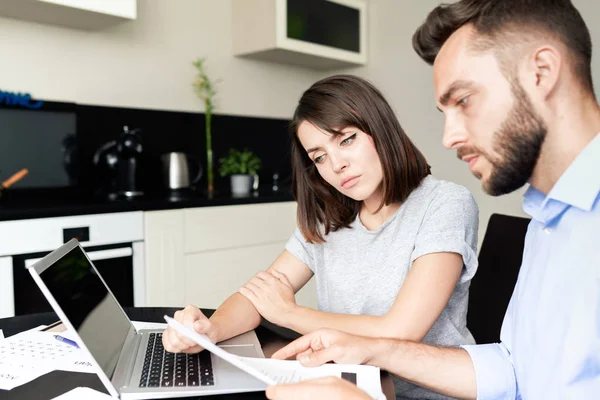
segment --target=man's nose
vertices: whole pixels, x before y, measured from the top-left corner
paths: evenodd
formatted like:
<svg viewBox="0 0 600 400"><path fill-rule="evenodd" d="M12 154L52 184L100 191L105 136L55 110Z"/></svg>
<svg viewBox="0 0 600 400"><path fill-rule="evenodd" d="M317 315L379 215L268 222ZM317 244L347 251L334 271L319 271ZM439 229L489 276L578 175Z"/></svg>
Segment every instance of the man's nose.
<svg viewBox="0 0 600 400"><path fill-rule="evenodd" d="M465 129L463 124L461 124L456 121L452 121L447 118L444 125L444 129L442 141L443 146L447 149L452 149L463 144L467 142L468 136Z"/></svg>

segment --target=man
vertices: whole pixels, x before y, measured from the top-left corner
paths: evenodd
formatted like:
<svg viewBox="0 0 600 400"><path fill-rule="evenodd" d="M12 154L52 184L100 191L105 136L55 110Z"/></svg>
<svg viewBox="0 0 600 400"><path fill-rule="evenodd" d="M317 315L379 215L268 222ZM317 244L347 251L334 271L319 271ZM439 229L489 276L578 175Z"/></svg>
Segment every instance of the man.
<svg viewBox="0 0 600 400"><path fill-rule="evenodd" d="M591 74L591 39L583 19L569 0L462 0L455 3L436 7L413 36L413 44L418 54L433 67L436 102L445 117L443 144L469 165L471 172L481 180L485 192L495 196L511 192L529 183L522 208L533 217L528 229L520 274L503 323L500 343L454 348L438 348L412 342L362 338L331 330L317 331L299 339L274 355L277 359L296 355L305 365L318 365L328 361L373 364L391 372L406 380L452 397L487 399L600 399L600 134L600 109L594 96ZM361 391L336 379L270 387L266 395L273 399L333 398L356 399L367 398Z"/></svg>

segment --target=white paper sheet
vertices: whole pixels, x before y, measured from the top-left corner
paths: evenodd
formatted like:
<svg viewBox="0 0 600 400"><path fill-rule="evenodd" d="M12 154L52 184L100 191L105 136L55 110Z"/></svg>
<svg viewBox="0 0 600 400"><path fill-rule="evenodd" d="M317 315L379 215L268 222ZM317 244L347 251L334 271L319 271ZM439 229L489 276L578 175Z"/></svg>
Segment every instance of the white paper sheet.
<svg viewBox="0 0 600 400"><path fill-rule="evenodd" d="M9 390L29 382L41 376L54 370L60 370L77 372L96 373L86 355L79 349L59 341L54 338L55 333L74 341L79 340L70 331L56 332L41 332L40 329L47 326L42 325L30 330L22 332L5 339L0 339L0 389ZM134 326L138 329L166 329L167 323L156 323L133 321Z"/></svg>
<svg viewBox="0 0 600 400"><path fill-rule="evenodd" d="M52 332L43 332L31 330L0 340L0 388L8 390L26 383L53 370L95 373L91 362L81 350L71 345L62 342L53 337L58 333ZM74 340L74 336L67 332L60 332L61 336Z"/></svg>
<svg viewBox="0 0 600 400"><path fill-rule="evenodd" d="M9 390L22 385L53 370L53 368L46 366L31 368L0 366L0 389Z"/></svg>
<svg viewBox="0 0 600 400"><path fill-rule="evenodd" d="M78 387L70 391L52 399L53 400L83 400L81 399L90 400L103 400L112 399L114 398L108 395L86 387Z"/></svg>
<svg viewBox="0 0 600 400"><path fill-rule="evenodd" d="M319 367L309 368L302 366L298 361L266 359L243 357L232 354L213 344L206 335L198 333L165 315L166 322L176 330L217 356L225 360L258 379L270 385L281 383L292 383L310 379L331 376L341 377L342 372L356 374L356 383L358 387L375 399L386 399L381 390L380 372L379 368L371 366L357 365L327 364Z"/></svg>

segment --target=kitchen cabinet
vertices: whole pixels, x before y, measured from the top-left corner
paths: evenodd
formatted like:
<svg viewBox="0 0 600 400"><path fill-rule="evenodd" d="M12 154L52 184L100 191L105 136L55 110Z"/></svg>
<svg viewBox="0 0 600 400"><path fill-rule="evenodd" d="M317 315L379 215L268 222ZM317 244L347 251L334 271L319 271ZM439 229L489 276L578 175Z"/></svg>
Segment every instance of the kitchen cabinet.
<svg viewBox="0 0 600 400"><path fill-rule="evenodd" d="M103 29L112 25L137 19L137 0L115 0L111 1L103 0L0 0L0 16L25 20L34 22L64 26L72 28L90 30Z"/></svg>
<svg viewBox="0 0 600 400"><path fill-rule="evenodd" d="M300 65L317 69L329 69L363 65L367 63L367 1L361 0L232 0L232 34L234 55L276 62Z"/></svg>
<svg viewBox="0 0 600 400"><path fill-rule="evenodd" d="M0 257L0 318L6 318L14 316L14 298L13 275L13 262L12 257L8 256L6 257Z"/></svg>
<svg viewBox="0 0 600 400"><path fill-rule="evenodd" d="M296 227L296 202L281 202L231 206L203 207L177 210L145 212L145 223L147 304L151 306L184 306L191 303L208 308L216 308L229 296L237 291L239 287L257 272L266 269L284 249L285 244ZM298 304L316 308L316 284L311 280L297 295Z"/></svg>
<svg viewBox="0 0 600 400"><path fill-rule="evenodd" d="M151 306L181 306L185 304L185 294L183 290L185 276L183 242L184 214L183 210L176 210L156 211L144 212L144 218L146 293L146 305Z"/></svg>

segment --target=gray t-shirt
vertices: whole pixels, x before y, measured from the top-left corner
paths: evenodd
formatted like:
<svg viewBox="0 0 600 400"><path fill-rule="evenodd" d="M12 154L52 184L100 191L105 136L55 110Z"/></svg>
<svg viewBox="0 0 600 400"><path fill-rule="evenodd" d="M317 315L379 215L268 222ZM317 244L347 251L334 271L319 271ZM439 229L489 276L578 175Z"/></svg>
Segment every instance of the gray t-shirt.
<svg viewBox="0 0 600 400"><path fill-rule="evenodd" d="M315 274L319 309L326 312L351 314L384 315L389 311L415 259L428 253L449 252L462 254L464 266L460 279L448 303L422 342L440 346L458 346L464 344L473 344L474 340L466 325L469 286L478 266L476 251L478 220L478 206L467 188L428 175L393 215L376 230L371 231L364 227L358 217L351 223L351 227L332 232L325 236L326 242L321 244L308 244L298 228L286 244L286 250L308 266ZM443 399L448 398L394 378L398 398Z"/></svg>

